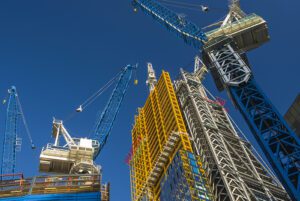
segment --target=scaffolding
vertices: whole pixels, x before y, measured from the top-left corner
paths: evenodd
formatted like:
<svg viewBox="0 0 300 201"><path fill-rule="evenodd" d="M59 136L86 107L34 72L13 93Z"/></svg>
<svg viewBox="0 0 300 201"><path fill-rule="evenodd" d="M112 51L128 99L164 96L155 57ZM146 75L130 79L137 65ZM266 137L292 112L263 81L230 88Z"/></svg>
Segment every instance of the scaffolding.
<svg viewBox="0 0 300 201"><path fill-rule="evenodd" d="M109 196L109 185L101 185L101 175L76 175L38 176L30 178L24 178L22 174L15 174L13 175L1 175L0 188L0 200L4 200L6 201L11 200L20 201L24 200L28 201L33 200L74 200L84 200L99 201L102 197L107 199L101 199L107 201L110 199L105 197ZM10 180L4 179L9 177L9 178L15 178ZM103 191L106 195L101 195Z"/></svg>
<svg viewBox="0 0 300 201"><path fill-rule="evenodd" d="M149 200L153 201L166 200L172 201L172 199L167 199L161 193L162 188L167 188L166 185L169 177L167 172L172 172L172 167L176 165L174 159L179 153L182 162L178 164L182 169L182 176L187 181L186 186L191 196L191 200L209 200L209 192L206 185L206 181L203 175L204 173L201 162L197 159L197 167L192 167L186 156L186 153L193 155L192 143L187 133L186 129L176 96L169 74L163 71L161 77L147 99L144 107L138 110L138 114L135 118L135 124L132 130L132 154L130 162L131 193L133 201L144 201Z"/></svg>
<svg viewBox="0 0 300 201"><path fill-rule="evenodd" d="M203 165L215 198L219 201L247 201L251 200L270 201L285 201L290 200L286 192L276 178L269 169L260 162L252 152L250 143L240 138L228 116L222 104L217 104L213 101L209 99L201 82L202 78L195 73L189 73L181 70L180 78L175 82L175 86L180 105L183 112L190 136L193 140L194 149L197 150L197 154L204 160Z"/></svg>

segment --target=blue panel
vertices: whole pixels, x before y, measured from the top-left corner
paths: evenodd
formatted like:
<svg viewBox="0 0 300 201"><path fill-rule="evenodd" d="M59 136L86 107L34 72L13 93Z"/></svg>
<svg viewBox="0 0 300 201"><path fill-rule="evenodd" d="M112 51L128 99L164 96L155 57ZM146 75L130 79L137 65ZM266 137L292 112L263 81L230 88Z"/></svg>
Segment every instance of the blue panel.
<svg viewBox="0 0 300 201"><path fill-rule="evenodd" d="M101 201L101 193L99 192L95 192L91 193L83 193L63 194L57 194L37 195L31 195L19 197L15 197L5 198L0 199L0 201L4 200L7 201Z"/></svg>
<svg viewBox="0 0 300 201"><path fill-rule="evenodd" d="M232 98L246 120L261 148L268 159L283 185L293 199L294 200L300 200L300 140L296 135L289 127L278 111L275 108L257 85L253 78L246 84L238 87L229 87Z"/></svg>

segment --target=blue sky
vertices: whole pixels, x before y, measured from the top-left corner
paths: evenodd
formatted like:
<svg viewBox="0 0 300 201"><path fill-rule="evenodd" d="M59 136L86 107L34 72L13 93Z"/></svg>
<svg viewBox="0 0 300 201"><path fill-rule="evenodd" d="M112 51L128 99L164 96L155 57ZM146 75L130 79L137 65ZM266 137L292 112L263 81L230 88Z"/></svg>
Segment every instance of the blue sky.
<svg viewBox="0 0 300 201"><path fill-rule="evenodd" d="M23 137L22 153L18 153L17 172L24 172L25 176L30 176L38 174L38 158L41 148L53 140L51 136L51 125L53 117L64 119L75 110L78 105L115 75L121 68L128 64L140 63L137 75L139 82L138 87L131 84L108 142L97 161L103 168L103 180L111 182L111 201L130 200L129 170L124 161L130 147L130 132L137 107L142 106L148 93L145 83L146 75L146 62L151 61L159 75L162 69L170 72L174 79L178 73L178 68L183 67L187 70L192 70L192 65L193 58L197 51L188 46L140 11L133 13L130 0L103 1L89 0L84 1L80 0L37 0L17 1L0 1L0 98L6 96L7 89L13 84L17 87L23 107L37 150L31 151L23 126L19 134ZM299 77L298 50L300 39L297 35L300 30L299 25L300 14L298 1L280 1L255 0L251 1L242 1L242 6L247 13L255 12L266 19L270 29L271 41L263 46L249 53L249 59L257 81L281 113L285 113L288 107L299 92L300 81ZM84 112L64 124L73 136L88 136L94 124L97 111L101 110L107 101L109 93L106 93ZM213 9L206 14L189 10L175 9L180 13L185 13L187 17L202 27L216 21L225 15L227 6L227 1L208 0L204 1L196 0L188 0L184 2L207 4ZM228 100L227 105L230 113L249 137L251 141L256 146L246 124L238 112ZM216 89L209 74L204 84L216 95L228 99L225 92L219 93ZM5 106L0 107L0 133L3 138L5 116Z"/></svg>

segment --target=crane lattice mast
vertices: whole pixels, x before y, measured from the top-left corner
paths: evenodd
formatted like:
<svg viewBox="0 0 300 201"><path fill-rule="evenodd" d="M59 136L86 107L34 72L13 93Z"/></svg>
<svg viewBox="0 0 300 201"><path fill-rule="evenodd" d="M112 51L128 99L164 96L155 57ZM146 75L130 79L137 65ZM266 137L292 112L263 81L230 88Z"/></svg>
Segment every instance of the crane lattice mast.
<svg viewBox="0 0 300 201"><path fill-rule="evenodd" d="M203 33L198 26L182 17L169 9L161 5L156 0L133 0L134 9L140 8L147 14L151 15L155 20L165 26L167 29L183 39L185 43L189 44L203 52L203 56L204 62L212 74L216 84L219 90L227 89L234 103L240 111L250 128L276 174L292 199L300 201L300 140L290 128L274 106L257 84L248 62L245 52L258 47L269 40L268 29L265 20L254 14L248 15L244 15L239 6L239 1L233 1L230 5L230 10L225 20L221 22L222 27Z"/></svg>
<svg viewBox="0 0 300 201"><path fill-rule="evenodd" d="M4 137L3 146L2 158L1 167L1 175L7 174L11 174L15 173L16 161L16 153L19 149L21 144L20 143L20 138L17 137L18 129L18 124L21 113L18 103L18 95L16 89L17 88L13 86L8 90L9 96L7 107L6 120Z"/></svg>
<svg viewBox="0 0 300 201"><path fill-rule="evenodd" d="M125 94L127 91L128 86L131 79L133 70L137 67L136 66L128 65L122 70L122 71L116 86L115 87L109 100L99 119L96 120L96 125L95 127L93 139L98 140L100 144L99 148L96 153L94 157L95 159L99 154L99 153L103 148L107 141L109 135L113 126L113 124L118 113Z"/></svg>

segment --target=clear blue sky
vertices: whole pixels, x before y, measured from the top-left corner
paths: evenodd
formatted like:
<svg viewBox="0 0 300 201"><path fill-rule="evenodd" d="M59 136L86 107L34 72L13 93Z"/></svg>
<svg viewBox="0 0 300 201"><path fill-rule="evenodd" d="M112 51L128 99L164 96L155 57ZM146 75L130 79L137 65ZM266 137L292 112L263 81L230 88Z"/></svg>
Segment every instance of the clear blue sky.
<svg viewBox="0 0 300 201"><path fill-rule="evenodd" d="M118 72L120 68L129 63L139 63L138 77L140 81L138 86L131 85L128 92L108 142L97 162L102 165L104 181L111 181L111 201L130 200L129 170L123 160L130 148L130 132L137 107L142 106L147 96L147 89L145 85L146 73L146 62L151 61L155 67L158 75L162 69L170 71L173 78L177 75L179 67L184 67L188 70L192 70L192 65L188 66L193 60L196 51L174 36L141 12L133 13L130 0L101 1L91 0L35 0L17 1L0 1L0 97L5 97L7 88L12 85L16 85L31 132L38 149L32 152L22 127L20 134L23 138L23 151L18 154L17 172L24 172L26 176L37 175L38 159L41 147L52 141L51 136L51 129L52 117L64 119L82 102ZM252 1L242 1L242 6L247 13L254 12L264 17L268 22L270 30L271 41L258 49L248 54L257 81L281 113L285 113L288 107L299 92L300 84L299 55L300 37L296 37L300 31L299 24L300 14L299 9L300 5L299 1L280 1L254 0ZM108 92L84 112L69 121L65 125L73 136L88 136L90 131L94 124L97 111L101 109L108 100ZM225 15L228 1L208 0L204 1L196 0L186 0L186 2L207 4L213 8L209 14L187 10L175 10L180 13L186 13L187 17L202 27L216 21ZM232 115L249 136L251 135L241 117L228 100L227 106ZM209 74L205 82L206 86L216 95L227 98L226 94L217 92ZM3 137L5 117L5 106L0 107L0 132Z"/></svg>

